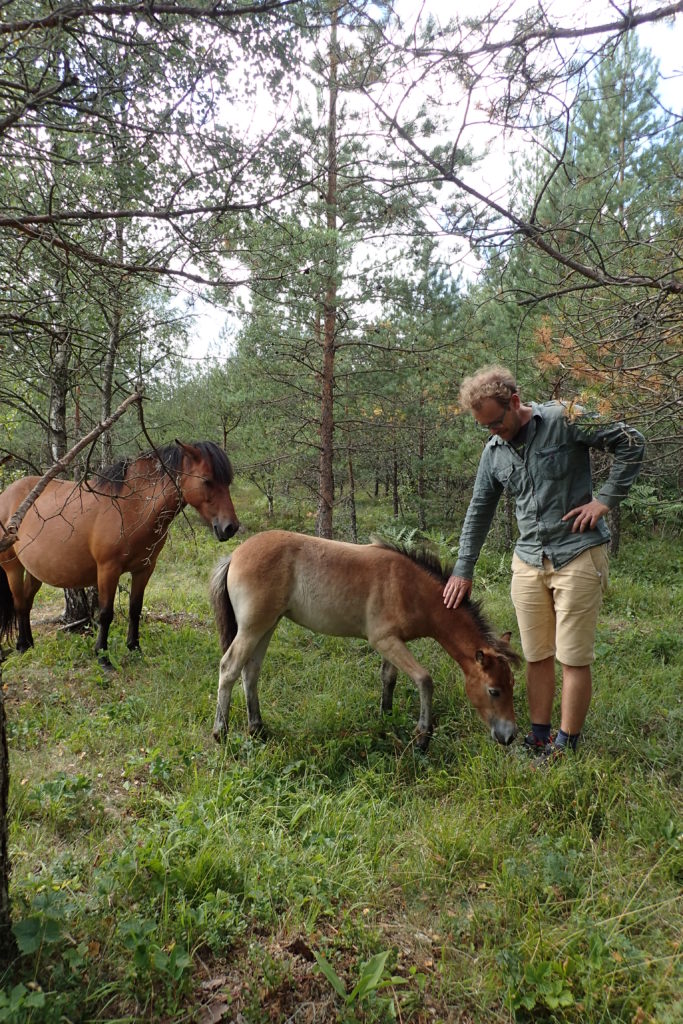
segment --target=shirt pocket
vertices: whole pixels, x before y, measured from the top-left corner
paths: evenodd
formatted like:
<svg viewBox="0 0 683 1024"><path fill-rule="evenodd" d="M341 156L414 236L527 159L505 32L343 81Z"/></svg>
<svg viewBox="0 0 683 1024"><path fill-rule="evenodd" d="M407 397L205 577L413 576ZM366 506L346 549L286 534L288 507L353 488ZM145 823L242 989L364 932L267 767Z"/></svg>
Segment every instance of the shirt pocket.
<svg viewBox="0 0 683 1024"><path fill-rule="evenodd" d="M511 465L505 467L500 473L498 477L500 483L507 492L513 495L520 494L522 483L522 475L524 471L521 465L518 467Z"/></svg>
<svg viewBox="0 0 683 1024"><path fill-rule="evenodd" d="M539 471L542 477L554 480L559 480L565 478L569 470L570 462L570 450L568 445L564 444L560 444L539 449L537 453L537 463Z"/></svg>

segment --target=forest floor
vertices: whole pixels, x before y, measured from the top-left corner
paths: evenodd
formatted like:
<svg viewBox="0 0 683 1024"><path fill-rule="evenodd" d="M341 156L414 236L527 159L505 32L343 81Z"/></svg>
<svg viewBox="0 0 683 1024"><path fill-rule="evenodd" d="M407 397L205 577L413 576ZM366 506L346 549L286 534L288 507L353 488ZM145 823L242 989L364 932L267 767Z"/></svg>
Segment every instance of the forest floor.
<svg viewBox="0 0 683 1024"><path fill-rule="evenodd" d="M115 672L105 672L92 657L93 639L60 630L61 595L43 587L34 618L35 648L25 655L10 654L3 666L11 766L11 895L21 958L0 982L0 1021L330 1022L493 1024L524 1022L673 1024L683 1019L681 972L682 740L680 541L655 537L623 540L599 624L594 697L580 753L546 770L536 770L517 742L505 750L493 744L464 696L461 673L440 648L426 640L413 646L434 674L437 728L426 756L411 744L418 703L412 684L400 678L393 715L379 716L379 658L361 641L315 636L283 621L268 652L259 689L268 738L248 739L243 694L235 688L228 741L219 746L211 739L219 650L208 601L208 579L215 560L236 542L218 547L208 535L177 523L145 595L141 655L125 649L125 579L110 640ZM479 566L478 593L498 631L516 627L509 597L509 554L486 548ZM528 727L522 671L514 694L521 735Z"/></svg>

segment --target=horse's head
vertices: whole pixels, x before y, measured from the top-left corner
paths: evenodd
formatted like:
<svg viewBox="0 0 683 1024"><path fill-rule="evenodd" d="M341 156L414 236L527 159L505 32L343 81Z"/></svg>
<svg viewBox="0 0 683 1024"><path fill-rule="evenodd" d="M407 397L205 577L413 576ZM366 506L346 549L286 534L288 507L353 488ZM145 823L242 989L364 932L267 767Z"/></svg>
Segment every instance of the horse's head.
<svg viewBox="0 0 683 1024"><path fill-rule="evenodd" d="M233 536L239 528L239 522L232 502L229 487L233 479L233 471L226 454L212 442L198 442L194 444L186 444L176 439L176 444L182 452L182 459L179 486L184 501L193 507L212 528L217 540L224 541Z"/></svg>
<svg viewBox="0 0 683 1024"><path fill-rule="evenodd" d="M465 677L465 689L469 699L486 725L490 728L491 736L498 742L504 745L510 744L516 736L517 730L513 702L514 678L510 664L519 664L520 658L509 645L510 633L504 635L494 645L476 650L473 664Z"/></svg>

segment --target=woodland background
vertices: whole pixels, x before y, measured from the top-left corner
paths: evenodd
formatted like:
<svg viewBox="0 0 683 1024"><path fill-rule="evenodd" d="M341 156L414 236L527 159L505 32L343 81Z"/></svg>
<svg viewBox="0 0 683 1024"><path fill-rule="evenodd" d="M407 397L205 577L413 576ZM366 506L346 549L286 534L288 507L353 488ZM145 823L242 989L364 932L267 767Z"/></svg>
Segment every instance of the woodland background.
<svg viewBox="0 0 683 1024"><path fill-rule="evenodd" d="M421 527L458 521L481 445L471 424L457 413L457 389L463 376L486 361L501 360L517 372L526 397L577 399L600 414L625 418L647 434L647 468L634 495L652 517L667 516L680 484L681 178L682 116L662 99L656 59L638 43L637 24L667 18L673 34L680 5L642 4L636 9L495 6L478 16L443 18L388 3L126 4L25 4L3 3L0 27L0 401L4 482L50 465L138 386L146 390L145 425L123 421L84 456L78 474L179 434L217 439L273 509L283 490L306 488L319 534L355 533L353 503L356 486L389 487L395 509ZM222 353L195 366L186 356L194 305L209 298L230 314Z"/></svg>

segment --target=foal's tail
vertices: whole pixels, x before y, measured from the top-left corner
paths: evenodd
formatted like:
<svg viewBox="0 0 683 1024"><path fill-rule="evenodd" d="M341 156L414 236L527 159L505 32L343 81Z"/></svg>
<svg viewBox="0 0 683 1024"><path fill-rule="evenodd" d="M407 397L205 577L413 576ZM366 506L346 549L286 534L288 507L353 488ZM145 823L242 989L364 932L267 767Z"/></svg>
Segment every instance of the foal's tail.
<svg viewBox="0 0 683 1024"><path fill-rule="evenodd" d="M4 639L11 640L15 631L16 623L16 615L13 597L10 588L8 578L2 566L0 566L0 641Z"/></svg>
<svg viewBox="0 0 683 1024"><path fill-rule="evenodd" d="M211 580L210 595L219 636L222 653L225 653L237 634L237 622L227 589L227 579L231 556L228 556L217 565Z"/></svg>

